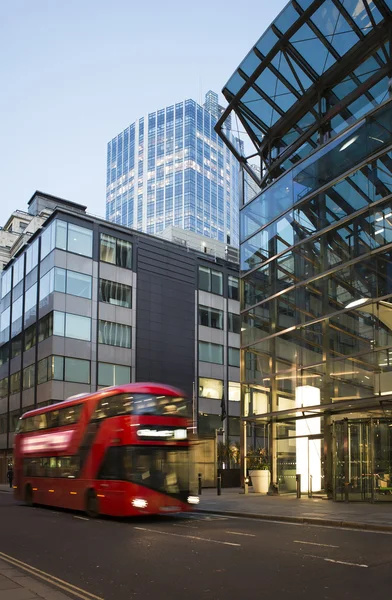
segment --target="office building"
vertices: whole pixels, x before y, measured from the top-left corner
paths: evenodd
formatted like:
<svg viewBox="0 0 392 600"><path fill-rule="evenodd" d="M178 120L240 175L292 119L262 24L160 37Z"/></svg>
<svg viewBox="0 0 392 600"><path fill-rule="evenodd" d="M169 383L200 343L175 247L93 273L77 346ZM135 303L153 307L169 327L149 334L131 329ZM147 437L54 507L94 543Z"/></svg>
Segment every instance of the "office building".
<svg viewBox="0 0 392 600"><path fill-rule="evenodd" d="M190 239L170 241L141 233L87 214L86 207L36 191L28 204L28 214L24 213L26 222L39 218L42 225L31 235L23 238L1 274L0 302L0 480L4 481L7 462L11 456L15 427L20 414L34 407L60 401L79 393L92 392L102 387L134 381L157 381L171 384L185 391L190 401L195 430L204 435L216 435L216 430L224 428L226 440L239 439L239 326L238 266L236 248L228 253L226 244L216 242L213 253L206 253L196 235Z"/></svg>
<svg viewBox="0 0 392 600"><path fill-rule="evenodd" d="M214 131L214 127L223 109L218 103L218 94L209 91L204 106L189 99L159 110L137 120L108 143L107 155L106 218L111 222L124 225L151 234L159 234L171 225L238 247L239 241L239 164ZM231 121L227 120L225 126L226 134L236 148L240 148L240 141L231 133Z"/></svg>
<svg viewBox="0 0 392 600"><path fill-rule="evenodd" d="M388 0L341 1L292 0L270 26L241 63L222 91L247 133L259 159L258 170L252 169L255 157L244 160L244 170L261 190L255 197L245 198L241 213L241 311L242 451L244 472L247 453L260 444L268 448L271 479L277 493L294 492L297 474L301 475L302 493L324 493L336 500L384 501L392 499L392 159L391 45L392 5ZM237 152L222 128L229 111L221 117L216 129L236 156Z"/></svg>

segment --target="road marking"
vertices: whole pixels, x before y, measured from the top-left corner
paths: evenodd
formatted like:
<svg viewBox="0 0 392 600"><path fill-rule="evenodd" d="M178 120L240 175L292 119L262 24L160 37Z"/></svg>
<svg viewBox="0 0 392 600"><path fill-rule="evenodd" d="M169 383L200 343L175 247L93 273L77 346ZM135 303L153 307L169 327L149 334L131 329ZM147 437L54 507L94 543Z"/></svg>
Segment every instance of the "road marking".
<svg viewBox="0 0 392 600"><path fill-rule="evenodd" d="M327 562L328 562L345 565L349 566L353 566L363 568L367 568L370 566L365 564L360 564L342 561L327 558L323 559Z"/></svg>
<svg viewBox="0 0 392 600"><path fill-rule="evenodd" d="M186 528L189 529L187 528L195 529L199 529L198 527L193 525L177 524L173 524L174 527Z"/></svg>
<svg viewBox="0 0 392 600"><path fill-rule="evenodd" d="M362 568L368 568L369 566L370 565L354 563L345 561L341 561L323 557L315 555L303 555L306 557L314 558L323 560L323 561L332 563L337 564L339 564L347 566L352 566Z"/></svg>
<svg viewBox="0 0 392 600"><path fill-rule="evenodd" d="M74 585L69 583L46 572L36 568L13 557L2 552L0 552L0 558L17 568L24 570L34 576L46 581L52 585L62 589L72 594L81 600L104 600L103 598L93 594Z"/></svg>
<svg viewBox="0 0 392 600"><path fill-rule="evenodd" d="M303 544L310 545L318 546L322 547L335 548L339 548L339 546L326 544L312 542L306 541L294 540L293 543Z"/></svg>
<svg viewBox="0 0 392 600"><path fill-rule="evenodd" d="M77 519L83 520L85 521L89 521L90 519L85 517L79 516L74 515L74 518Z"/></svg>
<svg viewBox="0 0 392 600"><path fill-rule="evenodd" d="M239 532L231 531L226 531L226 533L234 535L237 535L251 537L256 537L256 535L252 534Z"/></svg>
<svg viewBox="0 0 392 600"><path fill-rule="evenodd" d="M137 530L150 532L158 534L166 535L188 539L194 539L192 540L202 541L219 544L233 546L238 547L242 544L221 541L208 538L204 538L196 536L188 535L184 535L152 529L145 528L139 527L133 527Z"/></svg>

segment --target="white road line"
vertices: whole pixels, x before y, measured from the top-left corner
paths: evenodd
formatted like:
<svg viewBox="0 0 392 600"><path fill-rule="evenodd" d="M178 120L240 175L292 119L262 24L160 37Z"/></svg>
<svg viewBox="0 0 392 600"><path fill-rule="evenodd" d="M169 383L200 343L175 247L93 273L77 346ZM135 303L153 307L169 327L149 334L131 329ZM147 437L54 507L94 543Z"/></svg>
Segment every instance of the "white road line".
<svg viewBox="0 0 392 600"><path fill-rule="evenodd" d="M142 531L153 532L151 533L166 535L170 536L196 540L199 541L203 541L213 543L230 546L241 547L241 544L221 541L208 538L204 538L196 536L188 535L184 535L152 529L145 528L139 527L134 527L134 529Z"/></svg>
<svg viewBox="0 0 392 600"><path fill-rule="evenodd" d="M368 565L349 562L336 560L319 556L315 555L303 555L306 557L314 558L328 562L336 564L339 564L347 566L352 566L360 568L367 568L370 566Z"/></svg>
<svg viewBox="0 0 392 600"><path fill-rule="evenodd" d="M74 515L74 518L77 519L83 520L85 521L89 521L90 519L85 517L79 516Z"/></svg>
<svg viewBox="0 0 392 600"><path fill-rule="evenodd" d="M231 531L226 531L226 533L234 535L237 535L249 537L256 537L256 535L252 534L239 532Z"/></svg>
<svg viewBox="0 0 392 600"><path fill-rule="evenodd" d="M339 548L339 546L326 544L312 542L306 541L294 540L293 543L303 544L310 545L318 546L322 547L335 548Z"/></svg>
<svg viewBox="0 0 392 600"><path fill-rule="evenodd" d="M195 529L199 529L198 527L193 525L177 524L173 524L173 527L188 528Z"/></svg>
<svg viewBox="0 0 392 600"><path fill-rule="evenodd" d="M326 558L324 559L327 563L328 562L345 565L349 566L353 566L363 568L367 568L370 566L365 564L360 564L342 561Z"/></svg>

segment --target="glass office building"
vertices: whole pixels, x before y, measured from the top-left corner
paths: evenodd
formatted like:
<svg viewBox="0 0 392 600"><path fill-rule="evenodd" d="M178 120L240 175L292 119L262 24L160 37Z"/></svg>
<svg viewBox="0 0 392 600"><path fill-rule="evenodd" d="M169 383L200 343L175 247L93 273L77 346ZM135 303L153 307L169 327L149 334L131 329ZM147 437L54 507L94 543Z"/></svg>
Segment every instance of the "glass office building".
<svg viewBox="0 0 392 600"><path fill-rule="evenodd" d="M214 127L223 109L219 106L217 94L211 91L206 94L204 107L189 99L159 110L137 120L108 143L107 158L106 219L151 234L159 234L170 226L182 228L234 246L239 246L239 166L236 159L215 132ZM231 123L227 121L225 127L226 134L235 148L240 149L239 141L231 132Z"/></svg>
<svg viewBox="0 0 392 600"><path fill-rule="evenodd" d="M392 132L391 59L392 2L388 0L292 0L247 55L222 91L230 105L218 122L217 131L238 158L237 152L225 134L224 121L234 111L255 147L244 160L243 194L240 223L241 251L241 321L242 442L244 474L250 449L259 446L267 447L274 493L294 492L297 474L301 475L302 493L322 492L337 500L383 501L392 499Z"/></svg>

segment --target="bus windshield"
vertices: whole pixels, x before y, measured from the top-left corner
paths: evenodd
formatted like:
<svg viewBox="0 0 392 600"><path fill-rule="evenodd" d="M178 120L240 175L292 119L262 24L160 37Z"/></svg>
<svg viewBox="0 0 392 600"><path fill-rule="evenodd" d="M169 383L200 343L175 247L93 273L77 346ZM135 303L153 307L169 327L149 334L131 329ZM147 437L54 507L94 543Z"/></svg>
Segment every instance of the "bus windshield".
<svg viewBox="0 0 392 600"><path fill-rule="evenodd" d="M144 394L119 394L119 395L104 397L98 404L93 417L94 420L126 414L141 415L152 415L169 416L188 417L188 403L184 398L171 396Z"/></svg>
<svg viewBox="0 0 392 600"><path fill-rule="evenodd" d="M177 494L184 491L188 492L191 486L189 451L185 448L159 447L152 447L125 447L124 465L125 477L128 481L149 487L155 490L168 494Z"/></svg>

